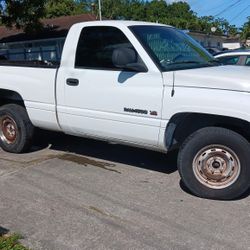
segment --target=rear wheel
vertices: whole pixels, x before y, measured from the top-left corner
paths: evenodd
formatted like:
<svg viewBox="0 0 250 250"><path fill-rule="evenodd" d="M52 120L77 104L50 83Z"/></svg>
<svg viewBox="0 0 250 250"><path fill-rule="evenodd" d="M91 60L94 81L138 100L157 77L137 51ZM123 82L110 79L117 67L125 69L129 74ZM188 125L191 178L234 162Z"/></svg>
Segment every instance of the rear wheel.
<svg viewBox="0 0 250 250"><path fill-rule="evenodd" d="M230 130L222 128L210 127L199 130L186 139L180 150L178 158L178 168L182 179L185 185L189 188L191 192L200 197L214 199L228 200L237 198L247 191L250 185L250 149L248 141L243 138L242 136Z"/></svg>
<svg viewBox="0 0 250 250"><path fill-rule="evenodd" d="M0 110L0 145L2 149L8 152L15 153L21 153L27 151L30 147L32 143L32 140L34 132L34 128L29 118L25 108L19 105L13 104L9 104L1 107Z"/></svg>

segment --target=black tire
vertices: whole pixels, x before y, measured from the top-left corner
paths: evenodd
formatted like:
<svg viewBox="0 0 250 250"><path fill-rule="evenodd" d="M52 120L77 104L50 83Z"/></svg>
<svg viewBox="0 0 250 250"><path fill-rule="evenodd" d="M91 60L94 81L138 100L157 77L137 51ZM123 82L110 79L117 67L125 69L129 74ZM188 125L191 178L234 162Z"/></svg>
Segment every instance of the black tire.
<svg viewBox="0 0 250 250"><path fill-rule="evenodd" d="M215 127L207 127L197 131L187 138L180 149L178 157L178 169L183 182L190 191L197 196L203 198L221 200L230 200L238 198L244 194L250 188L250 149L249 142L239 134L227 129Z"/></svg>
<svg viewBox="0 0 250 250"><path fill-rule="evenodd" d="M0 110L0 145L3 150L8 152L15 153L20 153L27 152L30 148L32 144L32 141L34 133L34 127L31 122L28 116L27 112L25 108L19 105L15 104L9 104L1 107Z"/></svg>

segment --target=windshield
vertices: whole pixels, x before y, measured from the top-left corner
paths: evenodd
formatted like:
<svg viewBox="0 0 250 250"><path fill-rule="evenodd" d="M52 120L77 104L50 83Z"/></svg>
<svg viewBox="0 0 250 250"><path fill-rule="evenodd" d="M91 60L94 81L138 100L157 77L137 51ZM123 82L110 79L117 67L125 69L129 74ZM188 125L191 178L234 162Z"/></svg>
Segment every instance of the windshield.
<svg viewBox="0 0 250 250"><path fill-rule="evenodd" d="M139 25L137 26L131 26L130 29L141 43L150 55L154 61L162 71L166 71L186 69L211 66L216 64L218 65L212 55L211 55L200 45L193 39L187 35L183 32L174 28L164 26L144 25Z"/></svg>

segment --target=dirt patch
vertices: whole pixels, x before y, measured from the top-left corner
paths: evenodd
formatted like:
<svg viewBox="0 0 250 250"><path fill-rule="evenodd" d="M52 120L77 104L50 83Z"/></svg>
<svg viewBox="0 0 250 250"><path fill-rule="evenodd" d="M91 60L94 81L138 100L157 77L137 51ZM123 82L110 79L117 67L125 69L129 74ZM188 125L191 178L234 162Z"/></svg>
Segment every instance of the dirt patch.
<svg viewBox="0 0 250 250"><path fill-rule="evenodd" d="M65 154L57 156L54 158L60 159L66 161L68 161L79 164L80 165L84 165L82 166L88 167L89 165L104 169L110 171L115 172L121 174L121 172L115 169L113 169L115 166L115 164L108 163L106 162L98 161L85 157L72 154Z"/></svg>

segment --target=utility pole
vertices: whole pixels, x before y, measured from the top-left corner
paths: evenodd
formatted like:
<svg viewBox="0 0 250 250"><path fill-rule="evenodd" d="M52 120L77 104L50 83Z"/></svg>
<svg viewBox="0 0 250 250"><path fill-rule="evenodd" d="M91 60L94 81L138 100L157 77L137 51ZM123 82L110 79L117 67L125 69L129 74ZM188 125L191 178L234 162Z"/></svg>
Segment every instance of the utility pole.
<svg viewBox="0 0 250 250"><path fill-rule="evenodd" d="M99 4L99 16L101 22L102 19L102 7L101 0L98 0Z"/></svg>

